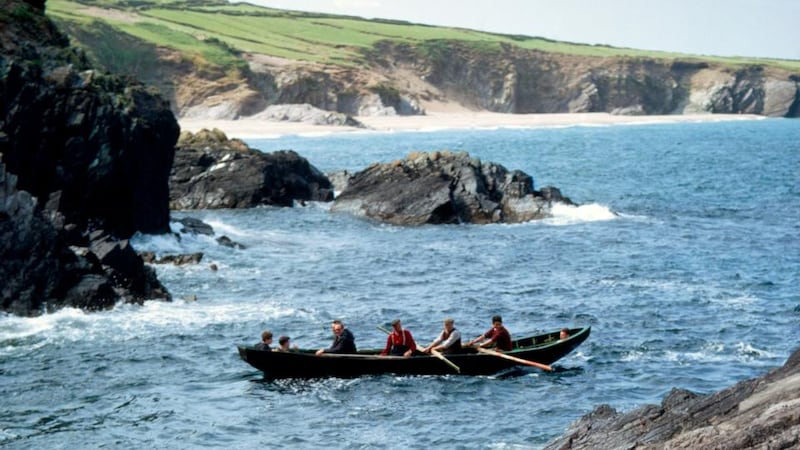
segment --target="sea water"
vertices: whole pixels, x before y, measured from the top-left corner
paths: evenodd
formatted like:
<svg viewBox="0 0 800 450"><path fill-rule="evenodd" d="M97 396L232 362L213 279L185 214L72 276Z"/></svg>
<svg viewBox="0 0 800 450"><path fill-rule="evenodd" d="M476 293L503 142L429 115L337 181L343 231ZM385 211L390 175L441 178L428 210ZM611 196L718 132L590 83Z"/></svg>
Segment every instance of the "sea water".
<svg viewBox="0 0 800 450"><path fill-rule="evenodd" d="M69 309L31 319L0 315L0 446L7 448L447 448L536 449L563 432L570 423L604 403L624 412L660 400L673 386L707 394L780 366L798 345L800 317L800 121L768 119L728 122L384 133L369 132L307 137L294 136L247 141L264 152L292 148L322 171L359 171L374 162L388 162L416 151L454 150L532 174L537 189L552 184L582 206L556 208L552 219L520 224L397 227L329 212L329 204L311 203L304 207L173 212L173 218L194 217L213 225L216 236L135 236L134 247L163 254L204 252L201 264L155 266L159 277L176 299L170 303L154 301L91 314ZM568 327L592 326L591 338L547 373L532 369L491 377L383 375L358 378L269 382L237 356L236 343L256 343L263 329L290 336L300 347L319 348L330 345L330 320L340 318L354 332L359 348L382 347L386 336L376 328L398 317L423 345L436 336L445 317L452 317L467 339L486 331L494 314L501 314L512 335L519 336ZM214 238L224 235L246 247L239 249L220 246Z"/></svg>

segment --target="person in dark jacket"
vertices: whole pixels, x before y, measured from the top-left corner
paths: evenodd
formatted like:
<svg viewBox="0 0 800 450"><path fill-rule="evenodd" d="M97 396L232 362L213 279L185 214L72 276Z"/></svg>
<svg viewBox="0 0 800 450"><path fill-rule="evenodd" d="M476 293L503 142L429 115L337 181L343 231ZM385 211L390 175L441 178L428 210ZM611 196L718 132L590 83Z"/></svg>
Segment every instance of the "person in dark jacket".
<svg viewBox="0 0 800 450"><path fill-rule="evenodd" d="M261 342L255 345L255 350L260 350L271 351L270 345L272 344L273 338L273 333L268 330L264 330L261 335Z"/></svg>
<svg viewBox="0 0 800 450"><path fill-rule="evenodd" d="M334 320L332 323L332 328L334 335L334 339L331 347L324 349L319 349L316 353L316 355L320 355L324 353L356 353L357 351L355 343L355 339L353 333L346 329L340 320Z"/></svg>

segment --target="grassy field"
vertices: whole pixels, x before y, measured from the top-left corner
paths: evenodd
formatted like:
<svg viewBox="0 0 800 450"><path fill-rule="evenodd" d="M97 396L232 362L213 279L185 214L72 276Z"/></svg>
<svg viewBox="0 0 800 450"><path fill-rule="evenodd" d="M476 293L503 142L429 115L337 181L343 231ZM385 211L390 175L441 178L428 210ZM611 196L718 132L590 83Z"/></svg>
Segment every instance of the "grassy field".
<svg viewBox="0 0 800 450"><path fill-rule="evenodd" d="M386 20L369 20L353 17L285 11L244 4L229 4L223 0L165 1L131 0L86 0L79 2L67 0L47 0L47 12L54 20L86 25L99 20L115 30L133 36L153 45L172 48L213 64L225 66L236 65L239 52L258 53L290 59L348 66L360 66L364 51L370 49L377 41L388 40L415 45L431 41L454 40L482 49L498 48L502 44L543 51L575 55L605 57L616 56L641 57L661 59L690 58L730 65L760 64L780 67L795 71L800 70L800 61L711 57L559 42L535 37L501 35L457 28L437 27ZM106 8L113 9L120 14L111 14Z"/></svg>

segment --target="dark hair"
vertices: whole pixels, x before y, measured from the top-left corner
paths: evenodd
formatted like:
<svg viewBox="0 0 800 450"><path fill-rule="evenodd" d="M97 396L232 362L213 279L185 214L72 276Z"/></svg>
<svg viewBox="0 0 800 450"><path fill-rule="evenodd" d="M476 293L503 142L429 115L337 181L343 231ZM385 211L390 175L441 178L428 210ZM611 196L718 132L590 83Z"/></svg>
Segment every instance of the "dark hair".
<svg viewBox="0 0 800 450"><path fill-rule="evenodd" d="M502 317L500 315L496 315L492 317L492 322L498 322L502 323Z"/></svg>
<svg viewBox="0 0 800 450"><path fill-rule="evenodd" d="M281 345L289 341L291 339L287 336L281 336L278 341Z"/></svg>
<svg viewBox="0 0 800 450"><path fill-rule="evenodd" d="M266 330L264 331L263 331L261 336L262 338L262 340L272 339L273 335L272 331Z"/></svg>

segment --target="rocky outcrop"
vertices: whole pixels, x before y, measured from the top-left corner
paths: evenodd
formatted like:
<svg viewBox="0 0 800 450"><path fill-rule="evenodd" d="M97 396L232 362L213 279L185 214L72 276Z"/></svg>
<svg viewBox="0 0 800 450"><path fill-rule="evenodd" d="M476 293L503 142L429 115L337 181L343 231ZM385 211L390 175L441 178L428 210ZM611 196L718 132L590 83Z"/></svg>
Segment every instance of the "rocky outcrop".
<svg viewBox="0 0 800 450"><path fill-rule="evenodd" d="M64 225L64 217L56 211L42 209L35 198L29 192L17 190L17 176L6 173L4 164L0 163L0 277L3 281L0 287L0 310L23 316L36 315L68 306L89 310L107 309L121 301L139 303L147 299L170 299L170 295L157 279L154 271L145 265L126 240L119 240L100 230L84 235L71 224Z"/></svg>
<svg viewBox="0 0 800 450"><path fill-rule="evenodd" d="M385 164L374 164L362 171L354 174L347 180L347 186L335 200L331 211L346 212L393 224L407 225L462 223L517 223L549 217L553 201L573 204L568 198L562 197L558 188L548 187L535 191L532 177L518 170L509 171L499 164L486 163L462 153L445 152L413 153L404 159Z"/></svg>
<svg viewBox="0 0 800 450"><path fill-rule="evenodd" d="M0 148L7 171L18 176L19 188L28 192L65 217L65 221L80 228L102 228L124 239L137 231L156 233L168 231L169 213L167 202L168 178L179 128L166 102L141 84L96 72L90 68L81 53L69 48L67 38L58 32L39 10L22 1L5 1L0 18L0 95L5 108L0 109L0 130L6 138L0 140Z"/></svg>
<svg viewBox="0 0 800 450"><path fill-rule="evenodd" d="M283 151L264 153L250 148L241 140L228 138L219 130L202 130L198 133L184 132L177 144L174 164L170 179L170 208L177 210L190 209L245 208L262 205L293 206L294 201L330 201L334 198L332 185L323 173L293 151Z"/></svg>
<svg viewBox="0 0 800 450"><path fill-rule="evenodd" d="M796 350L783 366L761 377L741 382L731 387L709 395L702 395L674 388L659 405L647 405L627 413L619 413L607 405L600 406L571 425L565 434L549 443L545 448L550 450L611 449L698 449L703 448L726 449L787 449L800 447L800 350Z"/></svg>
<svg viewBox="0 0 800 450"><path fill-rule="evenodd" d="M108 307L119 301L141 301L152 298L170 299L150 268L145 267L126 239L137 231L156 233L169 231L168 179L178 127L165 101L141 85L91 70L82 54L68 46L68 41L44 15L42 1L3 0L0 12L0 157L3 163L1 189L5 190L0 251L1 309L23 315L32 315L69 305L91 310Z"/></svg>
<svg viewBox="0 0 800 450"><path fill-rule="evenodd" d="M253 116L252 119L262 119L276 121L298 122L316 125L346 126L363 128L364 125L350 116L342 113L327 111L316 108L308 104L302 104L298 105L273 105L268 107L263 111Z"/></svg>

